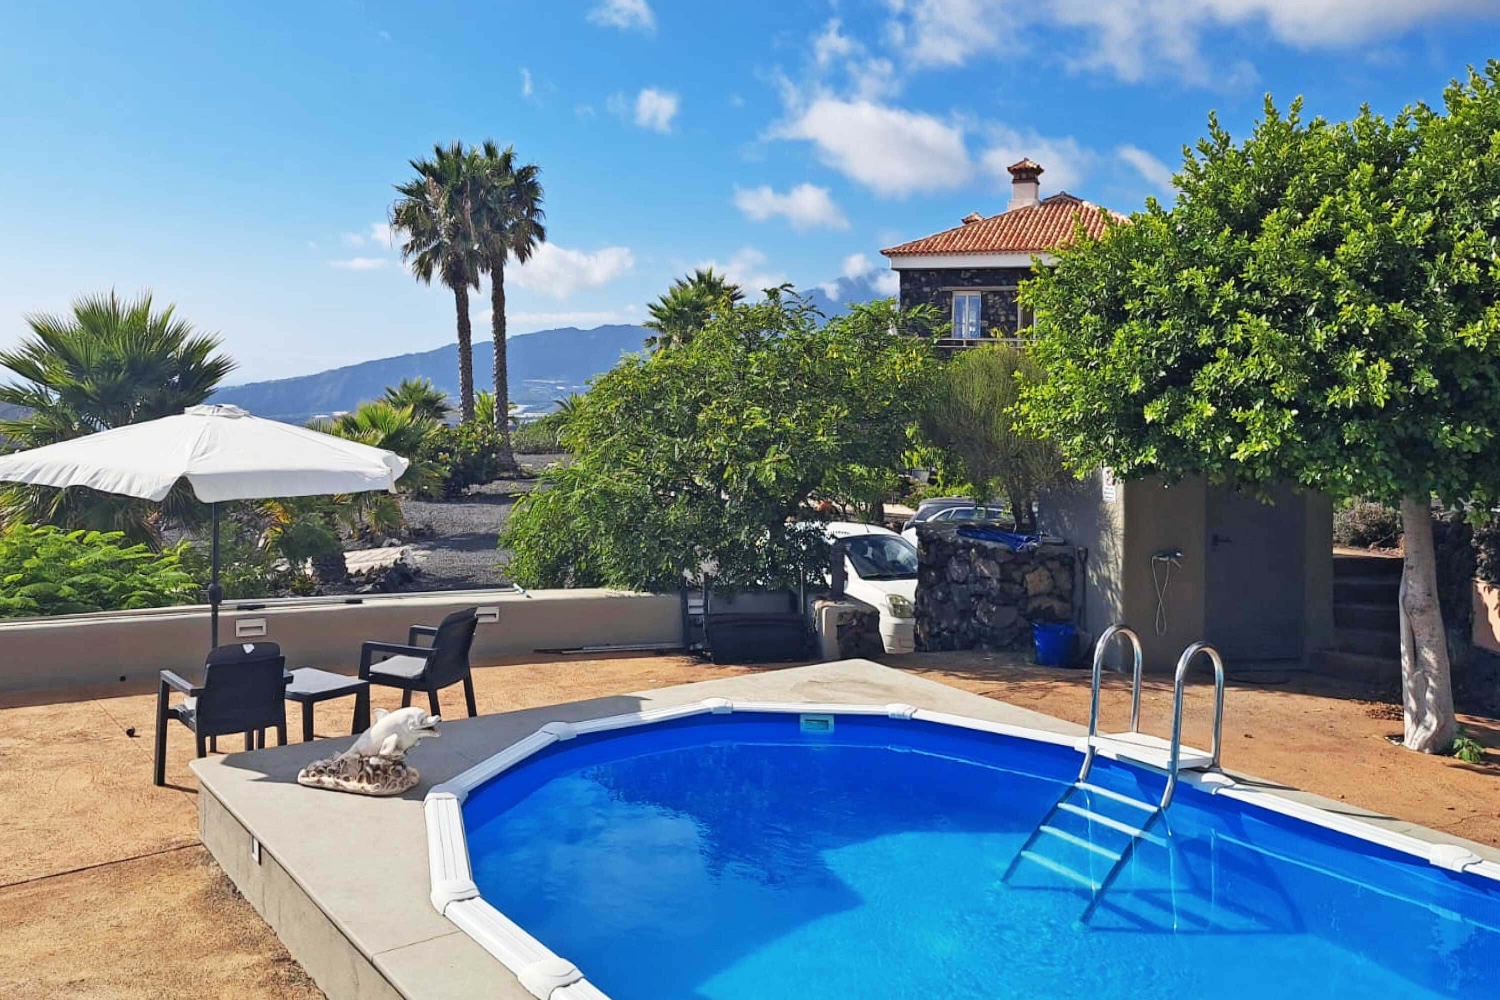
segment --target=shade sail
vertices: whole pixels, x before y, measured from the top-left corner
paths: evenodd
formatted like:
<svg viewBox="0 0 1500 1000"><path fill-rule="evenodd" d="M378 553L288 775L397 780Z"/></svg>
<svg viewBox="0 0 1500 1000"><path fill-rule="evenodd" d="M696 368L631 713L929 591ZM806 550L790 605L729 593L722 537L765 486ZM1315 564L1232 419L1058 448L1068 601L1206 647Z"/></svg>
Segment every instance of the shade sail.
<svg viewBox="0 0 1500 1000"><path fill-rule="evenodd" d="M55 487L82 487L156 501L164 499L178 479L185 478L198 498L205 502L390 490L410 464L397 454L302 427L253 416L234 405L191 406L182 414L121 427L6 456L0 456L0 480Z"/></svg>

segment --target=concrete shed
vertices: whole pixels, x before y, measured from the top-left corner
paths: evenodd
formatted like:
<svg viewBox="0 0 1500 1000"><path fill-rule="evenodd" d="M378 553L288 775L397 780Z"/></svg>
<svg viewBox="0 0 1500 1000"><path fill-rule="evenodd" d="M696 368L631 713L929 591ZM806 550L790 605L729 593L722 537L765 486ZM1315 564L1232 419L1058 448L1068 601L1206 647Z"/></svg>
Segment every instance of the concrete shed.
<svg viewBox="0 0 1500 1000"><path fill-rule="evenodd" d="M1271 504L1195 476L1168 487L1156 478L1120 483L1102 469L1078 484L1045 495L1039 505L1040 530L1066 538L1080 551L1083 623L1095 636L1111 623L1124 621L1141 634L1147 669L1170 670L1187 644L1204 638L1218 647L1230 667L1252 661L1307 661L1333 641L1332 505L1324 495L1283 487L1274 491Z"/></svg>

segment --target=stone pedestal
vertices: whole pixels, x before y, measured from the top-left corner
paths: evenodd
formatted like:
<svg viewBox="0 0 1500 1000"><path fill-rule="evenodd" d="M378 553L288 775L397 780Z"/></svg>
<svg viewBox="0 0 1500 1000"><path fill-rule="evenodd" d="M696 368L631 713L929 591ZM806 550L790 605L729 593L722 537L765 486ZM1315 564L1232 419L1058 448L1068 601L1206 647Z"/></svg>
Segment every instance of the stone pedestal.
<svg viewBox="0 0 1500 1000"><path fill-rule="evenodd" d="M1046 545L1030 551L1015 551L1001 543L961 536L953 526L918 528L920 556L916 604L916 643L918 650L1013 649L1030 641L1030 622L1065 622L1073 619L1074 551L1070 545Z"/></svg>

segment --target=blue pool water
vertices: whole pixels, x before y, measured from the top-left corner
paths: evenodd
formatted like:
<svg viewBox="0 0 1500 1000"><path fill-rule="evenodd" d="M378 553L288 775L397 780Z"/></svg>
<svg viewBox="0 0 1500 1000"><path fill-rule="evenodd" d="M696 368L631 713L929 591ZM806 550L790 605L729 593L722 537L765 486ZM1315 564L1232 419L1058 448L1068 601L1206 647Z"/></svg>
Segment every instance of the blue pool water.
<svg viewBox="0 0 1500 1000"><path fill-rule="evenodd" d="M918 722L840 715L832 734L803 734L796 715L702 716L559 743L474 791L463 806L471 860L481 896L568 960L614 1000L766 1000L797 997L902 998L1190 998L1482 997L1500 993L1500 888L1491 880L1448 872L1366 842L1182 786L1157 831L1165 845L1142 844L1088 925L1079 924L1087 892L1037 864L1023 862L1007 884L1001 878L1025 840L1075 776L1080 756L1067 748ZM1101 760L1090 780L1137 797L1158 798L1160 777ZM1049 837L1046 856L1101 877L1109 863L1083 848ZM1124 836L1062 813L1080 838L1118 849Z"/></svg>

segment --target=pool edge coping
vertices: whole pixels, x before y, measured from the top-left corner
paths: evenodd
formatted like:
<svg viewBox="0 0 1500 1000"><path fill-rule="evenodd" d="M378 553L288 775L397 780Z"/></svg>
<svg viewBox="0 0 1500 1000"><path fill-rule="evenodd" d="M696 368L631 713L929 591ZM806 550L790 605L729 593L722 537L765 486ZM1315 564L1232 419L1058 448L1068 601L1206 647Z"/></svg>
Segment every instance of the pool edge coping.
<svg viewBox="0 0 1500 1000"><path fill-rule="evenodd" d="M553 721L428 791L423 803L427 834L432 906L520 980L525 989L540 1000L610 1000L573 963L556 954L480 896L469 859L461 806L470 792L551 745L577 737L703 715L743 712L807 715L862 715L921 721L1067 747L1084 754L1090 738L921 708L905 703L884 704L771 702L714 697L674 706L574 722ZM1436 843L1289 797L1282 789L1253 787L1221 771L1181 771L1178 780L1213 796L1222 796L1406 854L1449 872L1474 875L1500 883L1500 862L1491 861L1459 845Z"/></svg>

